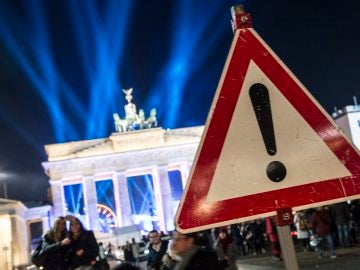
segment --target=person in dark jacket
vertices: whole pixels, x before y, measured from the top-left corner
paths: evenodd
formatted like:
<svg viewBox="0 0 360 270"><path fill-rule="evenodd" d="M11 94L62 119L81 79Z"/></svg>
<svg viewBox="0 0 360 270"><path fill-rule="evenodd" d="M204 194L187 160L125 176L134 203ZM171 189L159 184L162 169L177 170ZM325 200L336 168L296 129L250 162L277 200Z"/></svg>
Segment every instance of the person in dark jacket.
<svg viewBox="0 0 360 270"><path fill-rule="evenodd" d="M46 259L43 266L43 270L66 270L68 266L67 263L67 259L66 255L71 241L68 237L67 239L66 221L64 217L60 217L55 220L53 228L48 231L42 238L42 245L43 253L46 254Z"/></svg>
<svg viewBox="0 0 360 270"><path fill-rule="evenodd" d="M147 269L150 270L159 270L162 264L162 259L166 252L168 247L168 241L164 240L161 240L159 232L155 230L154 230L149 233L149 235L150 243L148 248L149 252L147 256Z"/></svg>
<svg viewBox="0 0 360 270"><path fill-rule="evenodd" d="M72 270L82 266L88 266L96 264L96 257L99 256L99 247L95 237L93 231L85 229L83 225L79 219L75 217L70 217L70 223L71 255L69 269Z"/></svg>
<svg viewBox="0 0 360 270"><path fill-rule="evenodd" d="M134 265L135 265L135 259L134 254L133 254L131 245L129 241L126 241L126 245L124 247L124 256L125 262L128 262Z"/></svg>
<svg viewBox="0 0 360 270"><path fill-rule="evenodd" d="M331 225L332 221L331 216L328 210L324 209L326 208L322 206L317 208L316 208L311 217L311 226L314 234L318 236L319 236L320 244L317 246L319 258L323 258L323 241L326 240L331 259L333 259L337 257L337 256L334 249L334 245L331 233Z"/></svg>
<svg viewBox="0 0 360 270"><path fill-rule="evenodd" d="M178 232L174 232L173 235L168 253L164 256L162 270L174 270L172 269L180 270L222 270L223 268L220 263L215 252L209 249L202 249L198 244L198 237L197 233L186 234L182 234Z"/></svg>
<svg viewBox="0 0 360 270"><path fill-rule="evenodd" d="M224 265L226 265L225 269L228 270L236 270L237 268L236 262L237 254L236 248L232 237L229 233L229 231L227 227L222 227L224 228L221 228L219 236L215 244L215 250L220 260L223 264Z"/></svg>
<svg viewBox="0 0 360 270"><path fill-rule="evenodd" d="M349 237L349 225L351 217L350 211L346 202L342 202L333 205L330 207L331 213L332 216L337 228L337 234L339 242L339 244L343 246L344 247L348 247L350 246Z"/></svg>

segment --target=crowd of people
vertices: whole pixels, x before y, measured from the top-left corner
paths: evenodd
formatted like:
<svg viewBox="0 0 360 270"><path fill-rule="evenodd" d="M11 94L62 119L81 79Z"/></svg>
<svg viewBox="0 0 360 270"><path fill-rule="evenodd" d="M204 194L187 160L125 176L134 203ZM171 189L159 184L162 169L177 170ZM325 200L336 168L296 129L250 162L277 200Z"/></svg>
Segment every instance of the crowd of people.
<svg viewBox="0 0 360 270"><path fill-rule="evenodd" d="M302 246L305 252L309 251L312 246L318 253L319 258L323 258L324 254L324 247L326 246L329 253L329 257L333 259L337 257L334 247L338 246L346 248L357 243L356 232L360 227L360 207L359 200L355 200L350 203L344 202L337 203L329 206L323 206L313 209L308 209L304 211L299 211L295 214L294 221L297 231L297 237L301 240Z"/></svg>
<svg viewBox="0 0 360 270"><path fill-rule="evenodd" d="M148 259L148 269L214 269L212 268L191 268L173 267L181 262L185 264L187 263L194 264L186 255L180 256L178 250L180 240L186 242L188 237L192 238L196 246L202 250L212 251L215 255L220 264L221 269L236 269L236 259L240 256L246 256L251 254L256 256L270 251L274 259L281 260L281 250L276 227L276 217L268 217L268 218L236 224L230 226L201 232L197 237L192 236L182 235L177 232L173 235L172 240L169 245L165 240L161 245L168 246L167 253L159 252L158 257L164 256L162 262L156 261L162 266L152 268L152 259ZM337 257L336 248L341 247L347 248L358 243L356 236L360 226L360 205L359 200L354 200L349 203L345 202L338 203L331 205L298 211L295 213L292 228L294 228L293 233L298 240L297 243L302 247L304 252L317 251L319 258L323 258L325 248L328 252L329 258L334 259ZM152 233L150 238L160 243L161 241L156 233ZM217 266L213 262L212 266Z"/></svg>
<svg viewBox="0 0 360 270"><path fill-rule="evenodd" d="M168 236L161 232L154 230L142 239L147 245L146 270L218 270L222 269L231 270L237 270L236 262L239 256L258 255L270 251L274 259L281 260L281 250L276 228L276 218L270 217L195 233L185 234L175 231ZM336 258L336 247L340 246L346 248L357 243L356 232L360 227L360 206L359 201L352 201L351 204L344 202L329 206L297 211L294 216L294 227L296 231L296 236L305 253L314 249L318 254L319 258L323 258L325 246L328 251L330 258ZM109 270L106 254L110 254L112 247L109 243L106 249L102 243L97 243L93 232L85 229L80 220L75 217L61 217L56 220L52 229L43 236L41 246L43 250L47 255L43 265L43 270ZM139 244L134 240L119 248L123 249L124 257L121 264L117 264L113 270L139 270ZM65 222L70 220L70 228L67 232Z"/></svg>

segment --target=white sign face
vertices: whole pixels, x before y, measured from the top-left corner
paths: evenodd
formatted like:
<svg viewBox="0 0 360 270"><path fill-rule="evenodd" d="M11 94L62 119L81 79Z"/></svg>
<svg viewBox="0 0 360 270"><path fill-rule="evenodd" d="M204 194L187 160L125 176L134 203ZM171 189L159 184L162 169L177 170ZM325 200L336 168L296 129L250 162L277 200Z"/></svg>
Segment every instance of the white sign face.
<svg viewBox="0 0 360 270"><path fill-rule="evenodd" d="M350 176L351 174L313 129L252 60L249 65L243 85L219 159L206 202L213 202L295 186L312 183L328 179ZM249 95L248 89L255 83L260 83L266 86L269 92L277 151L276 156L271 156L267 153L261 133ZM286 168L286 178L280 182L269 181L265 169L269 163L275 160L282 162Z"/></svg>

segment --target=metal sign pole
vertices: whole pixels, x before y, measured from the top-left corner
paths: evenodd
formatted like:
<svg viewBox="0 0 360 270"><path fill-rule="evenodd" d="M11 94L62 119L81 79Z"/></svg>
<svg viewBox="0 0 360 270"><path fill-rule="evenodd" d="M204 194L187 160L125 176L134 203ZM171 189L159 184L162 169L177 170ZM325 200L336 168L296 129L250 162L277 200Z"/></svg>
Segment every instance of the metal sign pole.
<svg viewBox="0 0 360 270"><path fill-rule="evenodd" d="M285 208L277 211L277 230L279 238L281 248L281 252L284 263L286 269L291 270L299 270L298 260L297 259L293 240L291 235L290 226L293 220L291 208Z"/></svg>

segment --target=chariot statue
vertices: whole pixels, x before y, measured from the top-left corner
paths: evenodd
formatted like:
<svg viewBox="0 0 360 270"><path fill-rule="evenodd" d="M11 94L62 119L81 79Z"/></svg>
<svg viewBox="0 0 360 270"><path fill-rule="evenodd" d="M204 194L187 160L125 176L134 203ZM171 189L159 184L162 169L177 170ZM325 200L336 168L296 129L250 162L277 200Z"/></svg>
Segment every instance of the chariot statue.
<svg viewBox="0 0 360 270"><path fill-rule="evenodd" d="M149 129L150 128L157 127L156 109L154 108L151 109L148 118L145 117L145 113L143 109L139 109L139 111L137 114L136 104L132 103L133 95L132 97L133 87L128 89L124 89L122 90L125 95L125 100L126 98L127 103L124 107L125 113L125 118L121 120L120 116L116 113L113 114L115 129L118 132L127 132L135 130Z"/></svg>

